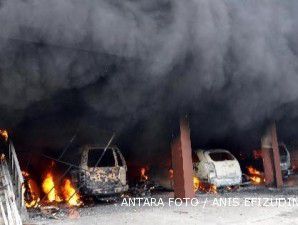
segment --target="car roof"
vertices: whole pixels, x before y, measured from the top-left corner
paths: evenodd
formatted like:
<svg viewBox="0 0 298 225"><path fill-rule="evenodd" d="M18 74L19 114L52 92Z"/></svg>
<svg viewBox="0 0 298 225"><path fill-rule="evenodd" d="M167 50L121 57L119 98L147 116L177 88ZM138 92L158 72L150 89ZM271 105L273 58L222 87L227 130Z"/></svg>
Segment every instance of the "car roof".
<svg viewBox="0 0 298 225"><path fill-rule="evenodd" d="M196 153L201 152L206 152L210 153L215 152L226 152L230 153L230 151L225 149L209 149L207 150L199 149L195 151Z"/></svg>
<svg viewBox="0 0 298 225"><path fill-rule="evenodd" d="M85 145L80 148L80 152L92 150L103 150L107 147L106 146L100 145ZM118 148L118 147L114 145L112 145L108 147L107 150L119 149Z"/></svg>

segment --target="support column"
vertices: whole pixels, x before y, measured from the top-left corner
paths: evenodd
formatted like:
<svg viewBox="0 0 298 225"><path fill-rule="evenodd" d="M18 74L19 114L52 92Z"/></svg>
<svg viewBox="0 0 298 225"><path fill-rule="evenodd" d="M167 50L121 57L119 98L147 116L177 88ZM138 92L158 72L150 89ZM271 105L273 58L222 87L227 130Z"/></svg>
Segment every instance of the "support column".
<svg viewBox="0 0 298 225"><path fill-rule="evenodd" d="M272 152L271 148L268 148L263 146L262 149L263 167L264 167L265 181L266 186L271 186L274 182L274 169L272 163Z"/></svg>
<svg viewBox="0 0 298 225"><path fill-rule="evenodd" d="M265 176L265 182L267 186L271 186L274 185L278 188L281 188L283 185L282 175L280 165L280 157L278 143L277 137L276 126L274 122L268 129L264 136L262 138L262 151L263 161Z"/></svg>
<svg viewBox="0 0 298 225"><path fill-rule="evenodd" d="M172 152L172 165L173 169L174 189L174 193L176 198L190 198L194 197L193 182L193 172L192 157L192 153L190 137L190 132L189 128L188 119L185 117L180 120L180 135L173 141L171 146Z"/></svg>
<svg viewBox="0 0 298 225"><path fill-rule="evenodd" d="M283 185L282 174L280 164L280 157L278 141L277 137L276 124L274 123L271 128L272 145L273 153L273 158L275 170L275 176L276 186L277 188L281 188Z"/></svg>

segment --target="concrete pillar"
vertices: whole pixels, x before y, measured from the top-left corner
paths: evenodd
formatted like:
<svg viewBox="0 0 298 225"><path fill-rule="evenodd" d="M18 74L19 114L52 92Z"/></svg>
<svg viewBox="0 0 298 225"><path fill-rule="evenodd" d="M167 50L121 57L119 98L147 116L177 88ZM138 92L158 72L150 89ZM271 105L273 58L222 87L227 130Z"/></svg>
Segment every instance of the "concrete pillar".
<svg viewBox="0 0 298 225"><path fill-rule="evenodd" d="M265 182L267 186L271 186L274 185L278 188L281 188L283 185L282 175L280 165L280 157L278 143L277 137L276 126L274 122L267 130L263 137L262 138L262 151L263 161L265 176Z"/></svg>
<svg viewBox="0 0 298 225"><path fill-rule="evenodd" d="M180 120L180 135L171 143L172 155L173 179L174 181L174 193L176 198L190 198L194 197L193 182L193 174L192 157L192 153L190 137L190 132L189 128L188 119L185 117Z"/></svg>
<svg viewBox="0 0 298 225"><path fill-rule="evenodd" d="M274 182L274 170L272 162L272 152L271 148L263 147L262 148L262 153L263 163L265 178L265 182L266 186L271 186Z"/></svg>
<svg viewBox="0 0 298 225"><path fill-rule="evenodd" d="M283 185L282 174L280 164L280 158L279 147L278 143L276 127L275 122L272 126L271 131L272 142L273 156L275 176L276 186L277 188L281 188Z"/></svg>

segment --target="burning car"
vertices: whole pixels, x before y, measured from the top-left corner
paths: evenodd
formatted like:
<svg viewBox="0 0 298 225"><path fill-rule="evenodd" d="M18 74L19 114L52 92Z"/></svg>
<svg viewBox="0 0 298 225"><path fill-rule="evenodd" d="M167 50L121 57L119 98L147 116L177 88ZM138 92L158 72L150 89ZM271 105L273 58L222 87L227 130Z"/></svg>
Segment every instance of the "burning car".
<svg viewBox="0 0 298 225"><path fill-rule="evenodd" d="M279 143L279 148L280 162L280 166L282 173L283 177L286 177L290 175L291 173L292 168L291 167L291 159L289 151L284 143ZM262 150L253 150L252 158L251 158L245 161L247 162L242 164L244 165L247 164L246 167L252 166L255 168L256 168L261 171L264 171L263 164Z"/></svg>
<svg viewBox="0 0 298 225"><path fill-rule="evenodd" d="M194 171L195 176L200 180L214 185L217 187L229 186L240 185L242 178L242 172L238 161L229 151L222 149L213 149L211 150L199 150L195 151L195 156L196 160L195 160L193 165Z"/></svg>
<svg viewBox="0 0 298 225"><path fill-rule="evenodd" d="M96 145L85 145L80 150L80 168L72 171L72 180L80 190L85 196L93 196L98 197L111 196L115 195L120 194L128 190L127 180L126 177L127 169L126 162L120 150L116 147L111 147L107 148Z"/></svg>

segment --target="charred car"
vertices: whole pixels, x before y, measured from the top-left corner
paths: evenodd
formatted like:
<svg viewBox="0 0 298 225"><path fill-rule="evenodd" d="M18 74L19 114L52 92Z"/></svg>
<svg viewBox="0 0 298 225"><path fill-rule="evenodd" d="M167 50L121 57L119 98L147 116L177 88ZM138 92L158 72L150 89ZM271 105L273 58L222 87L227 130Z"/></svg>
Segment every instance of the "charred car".
<svg viewBox="0 0 298 225"><path fill-rule="evenodd" d="M283 176L286 177L290 175L291 171L291 161L290 154L285 144L281 143L280 145L279 143L280 162L280 165L282 173Z"/></svg>
<svg viewBox="0 0 298 225"><path fill-rule="evenodd" d="M195 160L193 165L194 171L195 176L199 178L200 180L214 185L218 187L229 186L236 186L241 184L242 178L242 172L238 161L229 151L222 149L213 149L211 150L199 150L195 151Z"/></svg>
<svg viewBox="0 0 298 225"><path fill-rule="evenodd" d="M289 151L287 147L284 143L279 143L279 148L280 162L280 166L283 177L288 177L291 173L292 169L291 164L291 159ZM250 165L251 165L261 171L264 171L263 164L262 150L253 150L252 155L252 157L247 158L243 164L246 167Z"/></svg>
<svg viewBox="0 0 298 225"><path fill-rule="evenodd" d="M100 197L117 195L127 191L128 189L127 179L126 177L127 169L126 162L120 150L116 147L110 147L106 149L104 147L96 145L85 145L80 150L80 165L79 169L74 170L71 172L72 176L72 180L80 190L85 196L91 196Z"/></svg>

